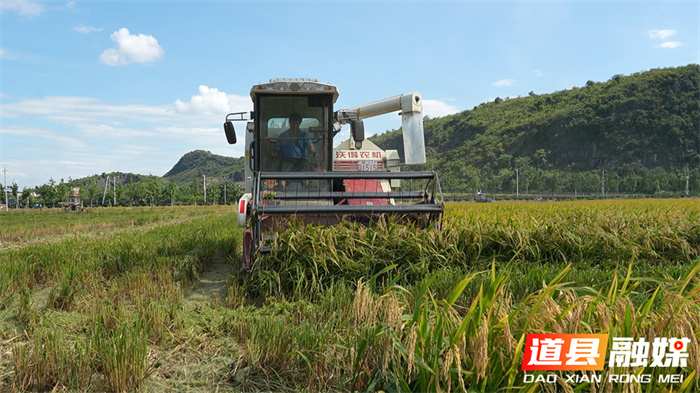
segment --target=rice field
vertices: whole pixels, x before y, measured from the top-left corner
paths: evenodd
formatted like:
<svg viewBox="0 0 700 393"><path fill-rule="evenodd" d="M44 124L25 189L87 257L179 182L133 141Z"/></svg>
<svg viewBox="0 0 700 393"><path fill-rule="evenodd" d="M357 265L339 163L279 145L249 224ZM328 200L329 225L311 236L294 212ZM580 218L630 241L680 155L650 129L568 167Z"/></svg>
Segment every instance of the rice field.
<svg viewBox="0 0 700 393"><path fill-rule="evenodd" d="M388 221L369 228L350 224L330 228L296 227L278 237L274 252L258 259L250 272L239 271L241 231L236 225L235 207L92 209L85 213L62 214L55 211L8 212L0 215L0 391L194 391L514 391L525 392L548 391L697 391L700 366L700 205L696 199L628 201L524 202L481 204L448 204L442 230L421 231ZM604 333L624 338L689 337L688 365L672 369L655 367L605 368L603 374L652 374L650 383L566 382L564 372L558 372L557 383L525 382L521 368L526 333ZM682 374L682 382L659 381L658 374Z"/></svg>

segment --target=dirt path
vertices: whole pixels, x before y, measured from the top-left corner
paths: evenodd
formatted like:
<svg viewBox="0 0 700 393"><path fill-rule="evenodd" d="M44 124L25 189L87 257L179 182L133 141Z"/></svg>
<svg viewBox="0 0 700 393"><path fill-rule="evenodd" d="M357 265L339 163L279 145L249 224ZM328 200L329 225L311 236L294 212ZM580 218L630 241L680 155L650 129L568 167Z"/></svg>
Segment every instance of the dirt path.
<svg viewBox="0 0 700 393"><path fill-rule="evenodd" d="M235 345L226 337L220 335L215 332L216 321L220 319L219 311L226 302L228 276L235 267L223 252L218 252L213 261L203 269L197 281L192 282L185 294L184 307L184 316L187 326L185 330L191 332L192 336L185 335L187 344L161 353L160 358L161 366L155 371L145 391L186 391L194 393L215 392L235 392L229 381L231 371L238 360L238 355Z"/></svg>
<svg viewBox="0 0 700 393"><path fill-rule="evenodd" d="M185 300L189 302L208 302L224 304L227 296L227 279L233 268L233 266L226 256L218 252L214 259L210 265L206 266L200 275L198 282L192 284L185 295Z"/></svg>

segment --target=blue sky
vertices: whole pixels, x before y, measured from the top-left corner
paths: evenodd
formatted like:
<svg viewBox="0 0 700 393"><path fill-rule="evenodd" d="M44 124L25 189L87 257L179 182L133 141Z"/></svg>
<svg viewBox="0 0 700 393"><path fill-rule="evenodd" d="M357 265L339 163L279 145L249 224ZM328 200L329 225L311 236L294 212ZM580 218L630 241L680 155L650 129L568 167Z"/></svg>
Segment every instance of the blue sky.
<svg viewBox="0 0 700 393"><path fill-rule="evenodd" d="M249 91L253 84L281 77L315 78L339 87L338 110L396 95L418 91L424 98L424 113L434 118L466 110L496 98L524 96L532 91L541 94L583 86L588 80L606 81L616 74L626 75L655 68L674 67L700 62L700 1L358 1L354 2L328 1L72 1L0 0L0 168L7 168L7 182L27 188L57 180L115 171L163 175L187 152L198 149L233 157L242 156L242 145L227 145L221 125L227 112L251 110ZM365 120L368 134L400 128L400 118L393 114Z"/></svg>

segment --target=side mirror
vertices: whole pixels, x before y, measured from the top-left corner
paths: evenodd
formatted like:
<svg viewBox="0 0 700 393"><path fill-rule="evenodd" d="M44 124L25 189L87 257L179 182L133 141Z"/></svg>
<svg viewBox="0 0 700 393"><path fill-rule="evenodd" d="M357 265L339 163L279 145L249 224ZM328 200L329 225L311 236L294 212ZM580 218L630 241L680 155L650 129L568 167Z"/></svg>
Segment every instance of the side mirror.
<svg viewBox="0 0 700 393"><path fill-rule="evenodd" d="M362 120L358 119L359 120L353 120L350 122L351 128L352 137L356 144L356 148L360 149L365 138L364 124Z"/></svg>
<svg viewBox="0 0 700 393"><path fill-rule="evenodd" d="M228 121L224 123L224 129L226 137L227 140L229 144L235 144L237 141L234 127L232 122Z"/></svg>

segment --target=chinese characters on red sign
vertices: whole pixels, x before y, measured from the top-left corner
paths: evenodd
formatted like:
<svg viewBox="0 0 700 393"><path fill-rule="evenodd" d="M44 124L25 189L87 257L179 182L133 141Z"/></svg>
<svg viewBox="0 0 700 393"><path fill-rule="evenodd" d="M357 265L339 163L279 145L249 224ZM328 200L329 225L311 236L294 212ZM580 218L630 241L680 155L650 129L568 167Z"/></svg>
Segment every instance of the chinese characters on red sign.
<svg viewBox="0 0 700 393"><path fill-rule="evenodd" d="M335 150L335 159L382 159L382 151L368 151L346 150Z"/></svg>

